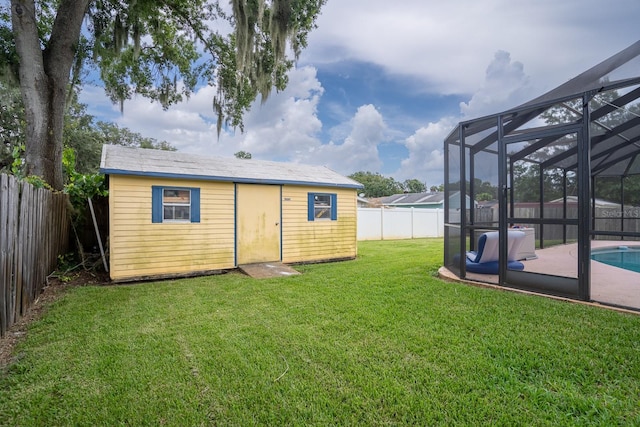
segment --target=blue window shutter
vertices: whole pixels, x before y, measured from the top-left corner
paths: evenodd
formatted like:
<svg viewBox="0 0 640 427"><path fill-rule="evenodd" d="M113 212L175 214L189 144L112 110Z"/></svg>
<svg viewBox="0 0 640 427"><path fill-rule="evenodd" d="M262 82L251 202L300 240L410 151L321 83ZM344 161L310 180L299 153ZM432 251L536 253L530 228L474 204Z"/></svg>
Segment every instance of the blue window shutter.
<svg viewBox="0 0 640 427"><path fill-rule="evenodd" d="M337 194L332 194L330 195L331 199L331 220L337 220Z"/></svg>
<svg viewBox="0 0 640 427"><path fill-rule="evenodd" d="M152 186L152 223L163 223L163 187L157 186Z"/></svg>
<svg viewBox="0 0 640 427"><path fill-rule="evenodd" d="M191 188L191 223L200 223L200 188Z"/></svg>
<svg viewBox="0 0 640 427"><path fill-rule="evenodd" d="M314 221L315 217L314 204L315 206L315 194L313 193L308 193L308 220L310 221Z"/></svg>

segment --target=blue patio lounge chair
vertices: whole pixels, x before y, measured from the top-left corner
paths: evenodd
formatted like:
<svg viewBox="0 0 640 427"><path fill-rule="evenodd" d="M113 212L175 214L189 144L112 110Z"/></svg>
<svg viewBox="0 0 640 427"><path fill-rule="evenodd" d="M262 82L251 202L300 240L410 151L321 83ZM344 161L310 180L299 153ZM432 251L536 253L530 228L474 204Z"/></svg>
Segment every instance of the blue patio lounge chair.
<svg viewBox="0 0 640 427"><path fill-rule="evenodd" d="M496 231L492 232L486 232L479 237L477 251L469 251L466 255L466 270L469 272L485 274L498 274L499 270L499 233ZM507 268L514 270L524 270L524 264L515 259L525 236L525 232L514 230L508 230L508 241Z"/></svg>

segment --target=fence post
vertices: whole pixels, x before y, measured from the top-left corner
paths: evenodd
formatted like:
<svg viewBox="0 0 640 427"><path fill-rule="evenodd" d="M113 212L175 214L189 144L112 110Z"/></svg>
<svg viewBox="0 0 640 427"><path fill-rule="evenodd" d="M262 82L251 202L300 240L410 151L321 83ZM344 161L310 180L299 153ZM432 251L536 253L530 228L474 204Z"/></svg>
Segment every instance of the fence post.
<svg viewBox="0 0 640 427"><path fill-rule="evenodd" d="M414 212L414 207L411 207L411 238L413 239L415 235L415 231Z"/></svg>

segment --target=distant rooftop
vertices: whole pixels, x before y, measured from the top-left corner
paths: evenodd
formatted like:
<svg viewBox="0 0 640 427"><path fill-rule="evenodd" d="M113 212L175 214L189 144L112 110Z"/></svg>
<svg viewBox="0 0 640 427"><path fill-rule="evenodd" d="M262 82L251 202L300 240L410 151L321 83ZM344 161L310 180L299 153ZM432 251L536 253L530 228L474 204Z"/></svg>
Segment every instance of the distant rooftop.
<svg viewBox="0 0 640 427"><path fill-rule="evenodd" d="M100 173L111 175L128 175L216 181L225 181L243 183L309 185L326 187L363 188L363 185L324 166L317 166L256 160L219 157L213 157L169 151L134 148L112 145L103 145Z"/></svg>
<svg viewBox="0 0 640 427"><path fill-rule="evenodd" d="M384 205L396 205L398 206L412 204L423 204L427 205L432 204L441 204L444 199L444 192L423 192L421 193L409 193L397 194L380 198L379 201Z"/></svg>

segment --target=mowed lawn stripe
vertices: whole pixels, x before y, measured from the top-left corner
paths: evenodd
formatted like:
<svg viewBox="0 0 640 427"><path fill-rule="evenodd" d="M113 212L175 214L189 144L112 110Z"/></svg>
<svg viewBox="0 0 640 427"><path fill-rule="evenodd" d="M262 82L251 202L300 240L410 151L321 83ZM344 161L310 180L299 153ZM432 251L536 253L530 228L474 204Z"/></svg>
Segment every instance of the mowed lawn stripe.
<svg viewBox="0 0 640 427"><path fill-rule="evenodd" d="M640 317L547 298L443 282L434 276L442 261L442 239L422 239L402 241L360 242L358 259L346 262L296 266L303 275L259 281L235 272L225 275L118 286L74 288L48 310L47 314L30 328L27 338L16 351L16 360L0 378L0 420L9 425L354 425L408 424L429 425L474 424L519 425L640 424Z"/></svg>

